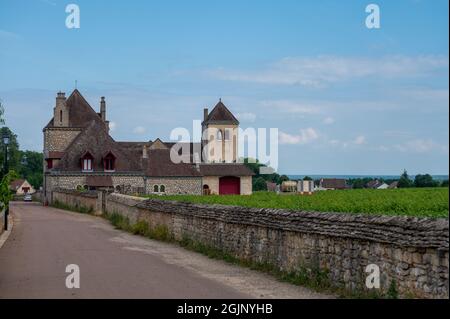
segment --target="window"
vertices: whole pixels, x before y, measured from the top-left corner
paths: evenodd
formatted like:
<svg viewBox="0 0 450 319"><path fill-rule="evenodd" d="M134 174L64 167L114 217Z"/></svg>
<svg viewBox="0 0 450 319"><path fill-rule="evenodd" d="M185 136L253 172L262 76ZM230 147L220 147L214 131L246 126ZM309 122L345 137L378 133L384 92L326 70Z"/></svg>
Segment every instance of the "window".
<svg viewBox="0 0 450 319"><path fill-rule="evenodd" d="M230 140L230 130L229 129L225 129L225 140Z"/></svg>
<svg viewBox="0 0 450 319"><path fill-rule="evenodd" d="M106 171L110 171L110 172L115 170L115 159L116 159L114 155L110 152L104 157L103 161L104 167L105 172Z"/></svg>
<svg viewBox="0 0 450 319"><path fill-rule="evenodd" d="M159 192L159 186L158 185L154 185L153 190L156 194L157 193Z"/></svg>
<svg viewBox="0 0 450 319"><path fill-rule="evenodd" d="M63 112L64 111L60 110L60 120L61 124L63 120Z"/></svg>
<svg viewBox="0 0 450 319"><path fill-rule="evenodd" d="M53 161L54 160L50 159L45 160L47 161L47 167L48 169L52 169L53 167Z"/></svg>
<svg viewBox="0 0 450 319"><path fill-rule="evenodd" d="M165 187L166 186L162 185L160 187L160 192L163 193L165 192Z"/></svg>
<svg viewBox="0 0 450 319"><path fill-rule="evenodd" d="M88 152L84 154L81 159L82 171L89 172L89 171L93 171L93 156Z"/></svg>
<svg viewBox="0 0 450 319"><path fill-rule="evenodd" d="M84 159L83 160L83 170L86 171L92 171L92 159L86 158Z"/></svg>
<svg viewBox="0 0 450 319"><path fill-rule="evenodd" d="M223 131L219 130L217 132L217 140L221 141L222 139L222 132Z"/></svg>

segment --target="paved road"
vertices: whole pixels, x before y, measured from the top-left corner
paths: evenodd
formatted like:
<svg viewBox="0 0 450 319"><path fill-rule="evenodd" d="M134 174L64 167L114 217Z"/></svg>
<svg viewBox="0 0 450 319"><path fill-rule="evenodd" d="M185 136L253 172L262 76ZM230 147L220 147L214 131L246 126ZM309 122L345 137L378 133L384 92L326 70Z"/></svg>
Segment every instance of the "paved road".
<svg viewBox="0 0 450 319"><path fill-rule="evenodd" d="M129 234L114 229L105 219L42 206L34 203L12 203L11 209L14 219L14 229L0 251L0 298L261 298L322 298L327 296L315 293L307 289L279 282L269 276L247 269L214 260L171 244L164 243ZM68 264L77 264L80 269L81 287L77 289L67 289L65 283L67 274L65 270Z"/></svg>

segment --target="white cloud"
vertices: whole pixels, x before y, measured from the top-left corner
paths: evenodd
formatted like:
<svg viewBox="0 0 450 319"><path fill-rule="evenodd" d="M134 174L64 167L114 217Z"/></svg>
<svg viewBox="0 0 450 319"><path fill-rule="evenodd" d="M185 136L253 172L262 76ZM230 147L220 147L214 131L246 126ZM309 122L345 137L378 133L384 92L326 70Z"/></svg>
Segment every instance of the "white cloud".
<svg viewBox="0 0 450 319"><path fill-rule="evenodd" d="M300 134L296 135L292 135L281 131L279 133L279 140L280 144L306 144L311 142L319 138L319 134L312 128L308 128L306 129L302 129L300 130Z"/></svg>
<svg viewBox="0 0 450 319"><path fill-rule="evenodd" d="M117 127L117 126L116 122L110 121L109 126L111 132L115 131Z"/></svg>
<svg viewBox="0 0 450 319"><path fill-rule="evenodd" d="M316 106L311 104L294 101L288 100L268 100L266 101L261 101L260 104L261 106L273 109L276 109L280 111L292 114L315 114L320 113L320 109Z"/></svg>
<svg viewBox="0 0 450 319"><path fill-rule="evenodd" d="M448 153L448 146L446 145L442 145L437 143L431 139L415 139L417 140L412 140L405 143L396 145L395 148L400 151L403 152L424 153L434 151L441 151L447 153Z"/></svg>
<svg viewBox="0 0 450 319"><path fill-rule="evenodd" d="M256 119L256 114L252 113L238 113L237 112L236 117L239 121L251 122L254 122Z"/></svg>
<svg viewBox="0 0 450 319"><path fill-rule="evenodd" d="M331 117L326 117L323 121L323 123L329 125L334 123L335 121L335 119Z"/></svg>
<svg viewBox="0 0 450 319"><path fill-rule="evenodd" d="M315 87L320 87L330 83L368 77L394 78L403 77L414 77L427 75L440 70L448 68L448 56L435 55L413 56L396 55L379 58L346 57L330 56L304 57L287 57L260 70L228 70L221 68L214 70L208 71L207 75L221 80L253 83L287 85L297 85Z"/></svg>
<svg viewBox="0 0 450 319"><path fill-rule="evenodd" d="M359 135L361 136L357 136L354 140L353 143L357 145L359 145L366 144L366 140L365 136Z"/></svg>
<svg viewBox="0 0 450 319"><path fill-rule="evenodd" d="M142 135L143 134L147 131L146 130L145 128L141 126L138 126L133 129L133 133Z"/></svg>

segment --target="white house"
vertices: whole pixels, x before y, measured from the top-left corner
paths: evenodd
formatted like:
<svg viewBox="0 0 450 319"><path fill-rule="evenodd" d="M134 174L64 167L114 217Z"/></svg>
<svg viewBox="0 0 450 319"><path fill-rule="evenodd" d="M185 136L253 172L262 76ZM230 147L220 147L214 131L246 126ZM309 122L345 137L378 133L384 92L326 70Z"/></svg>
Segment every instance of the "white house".
<svg viewBox="0 0 450 319"><path fill-rule="evenodd" d="M12 182L11 181L10 188L15 194L21 196L19 195L32 194L36 192L36 191L30 183L26 180L22 179L19 179Z"/></svg>

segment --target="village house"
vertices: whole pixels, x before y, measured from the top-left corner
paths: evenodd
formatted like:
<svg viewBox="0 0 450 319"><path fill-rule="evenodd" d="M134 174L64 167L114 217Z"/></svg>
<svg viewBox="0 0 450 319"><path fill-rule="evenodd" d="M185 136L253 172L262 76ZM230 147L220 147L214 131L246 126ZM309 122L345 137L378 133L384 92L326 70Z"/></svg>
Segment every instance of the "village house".
<svg viewBox="0 0 450 319"><path fill-rule="evenodd" d="M157 194L193 194L197 195L208 194L236 194L247 195L252 193L252 171L243 164L238 162L238 133L239 122L220 100L210 113L206 108L202 124L203 136L201 143L183 144L192 152L187 160L177 163L171 161L171 152L180 153L180 143L165 142L158 138L153 141L133 142L117 142L109 135L109 122L106 115L106 98L101 97L99 114L94 110L76 88L68 98L61 92L57 93L56 102L53 112L53 117L43 130L44 138L44 195L46 200L51 202L52 190L59 188L68 189L102 189L124 193Z"/></svg>
<svg viewBox="0 0 450 319"><path fill-rule="evenodd" d="M319 184L316 190L339 190L348 189L348 187L347 183L345 179L331 178L324 178L320 179Z"/></svg>
<svg viewBox="0 0 450 319"><path fill-rule="evenodd" d="M15 195L20 196L28 194L33 194L36 192L32 185L26 180L24 179L19 179L12 181L10 184L10 189Z"/></svg>

